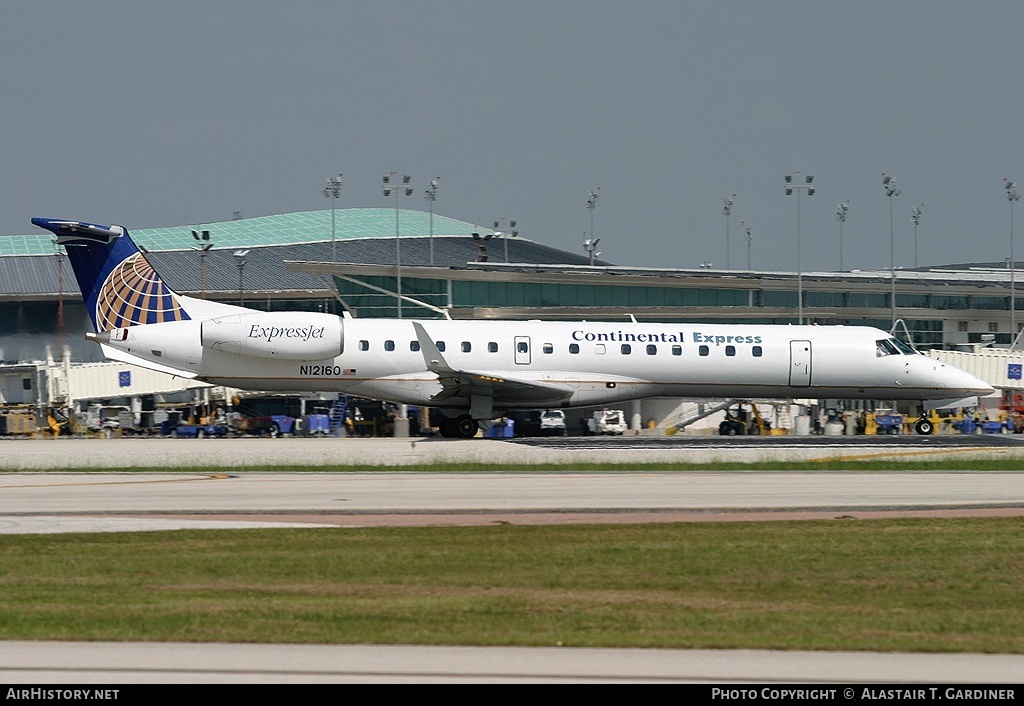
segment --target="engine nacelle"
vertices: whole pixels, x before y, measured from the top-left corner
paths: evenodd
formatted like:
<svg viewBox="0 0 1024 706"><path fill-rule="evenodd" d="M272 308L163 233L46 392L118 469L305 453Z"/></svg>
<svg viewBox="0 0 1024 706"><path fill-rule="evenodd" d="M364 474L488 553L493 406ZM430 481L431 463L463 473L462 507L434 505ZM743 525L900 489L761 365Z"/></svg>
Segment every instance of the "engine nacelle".
<svg viewBox="0 0 1024 706"><path fill-rule="evenodd" d="M219 317L201 321L201 343L202 347L243 356L284 360L321 360L334 358L343 352L343 323L341 318L334 315L311 312L253 312Z"/></svg>

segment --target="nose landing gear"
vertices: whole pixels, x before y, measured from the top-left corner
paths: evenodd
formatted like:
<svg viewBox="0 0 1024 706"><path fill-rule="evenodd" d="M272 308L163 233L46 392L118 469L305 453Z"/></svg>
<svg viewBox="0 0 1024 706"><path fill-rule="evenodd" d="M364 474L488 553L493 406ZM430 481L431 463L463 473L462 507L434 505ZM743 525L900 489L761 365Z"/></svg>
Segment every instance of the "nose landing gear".
<svg viewBox="0 0 1024 706"><path fill-rule="evenodd" d="M915 430L918 435L931 435L934 431L934 425L929 419L921 418L915 424Z"/></svg>

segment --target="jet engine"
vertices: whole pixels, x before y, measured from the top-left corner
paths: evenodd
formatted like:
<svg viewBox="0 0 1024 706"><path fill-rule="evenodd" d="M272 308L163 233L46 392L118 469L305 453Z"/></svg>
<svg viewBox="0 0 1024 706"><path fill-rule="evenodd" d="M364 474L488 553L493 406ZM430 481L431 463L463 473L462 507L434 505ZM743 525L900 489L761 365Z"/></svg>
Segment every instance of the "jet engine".
<svg viewBox="0 0 1024 706"><path fill-rule="evenodd" d="M284 360L318 360L331 359L341 354L344 348L342 319L334 315L311 312L254 312L224 316L201 321L201 345L206 348L249 357Z"/></svg>

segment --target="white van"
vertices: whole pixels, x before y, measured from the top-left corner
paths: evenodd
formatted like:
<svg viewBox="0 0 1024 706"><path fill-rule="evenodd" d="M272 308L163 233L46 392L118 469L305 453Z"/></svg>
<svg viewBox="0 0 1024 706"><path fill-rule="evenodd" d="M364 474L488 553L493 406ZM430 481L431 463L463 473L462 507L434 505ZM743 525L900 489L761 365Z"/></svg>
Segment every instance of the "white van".
<svg viewBox="0 0 1024 706"><path fill-rule="evenodd" d="M592 434L596 434L623 435L628 428L625 418L625 413L621 410L601 410L593 412L592 417L587 420L588 430Z"/></svg>
<svg viewBox="0 0 1024 706"><path fill-rule="evenodd" d="M540 419L540 431L542 435L556 435L563 436L567 435L567 430L565 414L562 410L546 410L542 412Z"/></svg>

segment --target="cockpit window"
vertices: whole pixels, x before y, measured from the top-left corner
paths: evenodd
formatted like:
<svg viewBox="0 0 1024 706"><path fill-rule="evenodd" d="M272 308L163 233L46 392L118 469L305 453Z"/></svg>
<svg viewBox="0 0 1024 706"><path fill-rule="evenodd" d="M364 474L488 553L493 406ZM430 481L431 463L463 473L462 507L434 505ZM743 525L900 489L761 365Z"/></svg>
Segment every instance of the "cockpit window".
<svg viewBox="0 0 1024 706"><path fill-rule="evenodd" d="M895 338L889 338L876 341L876 357L882 357L892 355L915 355L919 354L915 350L905 343Z"/></svg>
<svg viewBox="0 0 1024 706"><path fill-rule="evenodd" d="M901 352L905 355L918 355L918 352L916 351L910 346L899 339L893 338L892 341Z"/></svg>
<svg viewBox="0 0 1024 706"><path fill-rule="evenodd" d="M901 351L897 347L894 342L895 339L882 339L876 341L876 357L884 357L890 355L899 355Z"/></svg>

